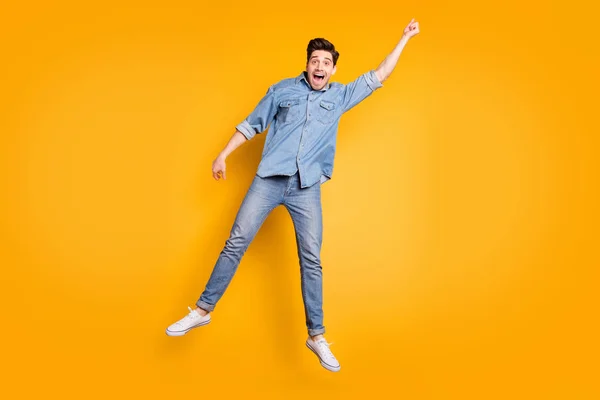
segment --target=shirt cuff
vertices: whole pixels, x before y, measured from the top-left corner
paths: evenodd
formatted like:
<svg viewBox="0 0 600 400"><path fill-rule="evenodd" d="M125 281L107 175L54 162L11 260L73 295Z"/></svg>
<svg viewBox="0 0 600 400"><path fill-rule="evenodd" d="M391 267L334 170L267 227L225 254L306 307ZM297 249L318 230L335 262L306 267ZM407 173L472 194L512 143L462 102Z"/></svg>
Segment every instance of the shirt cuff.
<svg viewBox="0 0 600 400"><path fill-rule="evenodd" d="M367 84L371 90L375 90L379 88L383 87L383 85L378 78L376 72L375 74L375 70L370 70L366 75L366 80Z"/></svg>
<svg viewBox="0 0 600 400"><path fill-rule="evenodd" d="M254 137L255 133L254 129L252 127L248 122L249 121L245 120L236 126L236 129L242 133L246 138L248 140L252 139Z"/></svg>

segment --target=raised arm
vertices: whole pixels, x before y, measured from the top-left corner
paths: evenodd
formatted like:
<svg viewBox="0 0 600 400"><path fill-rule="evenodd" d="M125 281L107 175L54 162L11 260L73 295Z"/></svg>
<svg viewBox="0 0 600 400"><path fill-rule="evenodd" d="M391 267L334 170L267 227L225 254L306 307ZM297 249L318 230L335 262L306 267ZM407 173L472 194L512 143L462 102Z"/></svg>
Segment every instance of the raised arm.
<svg viewBox="0 0 600 400"><path fill-rule="evenodd" d="M385 81L392 73L403 50L409 39L419 33L419 23L414 21L414 17L403 31L403 35L402 37L393 50L378 67L375 72L380 82Z"/></svg>

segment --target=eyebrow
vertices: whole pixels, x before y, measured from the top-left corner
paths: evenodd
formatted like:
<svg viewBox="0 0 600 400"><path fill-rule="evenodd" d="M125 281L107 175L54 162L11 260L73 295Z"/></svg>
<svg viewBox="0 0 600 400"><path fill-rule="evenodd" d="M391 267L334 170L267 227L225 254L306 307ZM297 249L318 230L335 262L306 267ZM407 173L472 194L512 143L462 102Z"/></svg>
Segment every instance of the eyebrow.
<svg viewBox="0 0 600 400"><path fill-rule="evenodd" d="M318 56L313 56L309 59L311 60L315 58L318 58ZM325 60L333 61L329 58L327 56L326 58L325 56Z"/></svg>

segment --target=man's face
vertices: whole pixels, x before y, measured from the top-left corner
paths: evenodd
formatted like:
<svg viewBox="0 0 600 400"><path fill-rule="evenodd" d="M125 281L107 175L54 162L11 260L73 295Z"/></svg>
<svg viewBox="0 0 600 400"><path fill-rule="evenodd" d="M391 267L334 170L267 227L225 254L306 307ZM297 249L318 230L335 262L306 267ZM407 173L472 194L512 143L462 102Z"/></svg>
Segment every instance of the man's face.
<svg viewBox="0 0 600 400"><path fill-rule="evenodd" d="M332 56L330 52L322 50L315 50L308 61L306 69L308 81L314 90L320 90L327 86L331 76L334 74L336 69L334 65Z"/></svg>

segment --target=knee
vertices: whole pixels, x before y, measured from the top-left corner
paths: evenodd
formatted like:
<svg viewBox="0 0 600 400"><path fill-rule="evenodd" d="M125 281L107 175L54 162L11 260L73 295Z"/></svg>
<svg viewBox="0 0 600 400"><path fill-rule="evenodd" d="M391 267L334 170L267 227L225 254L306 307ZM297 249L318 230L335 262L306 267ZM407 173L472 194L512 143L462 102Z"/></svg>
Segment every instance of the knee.
<svg viewBox="0 0 600 400"><path fill-rule="evenodd" d="M302 265L306 268L314 270L321 270L320 248L316 247L308 247L301 249L299 254Z"/></svg>
<svg viewBox="0 0 600 400"><path fill-rule="evenodd" d="M247 242L242 238L236 237L231 237L226 240L223 252L228 253L235 253L244 252L248 246Z"/></svg>
<svg viewBox="0 0 600 400"><path fill-rule="evenodd" d="M224 252L229 253L244 253L248 247L252 239L251 233L243 230L234 228L225 243Z"/></svg>

